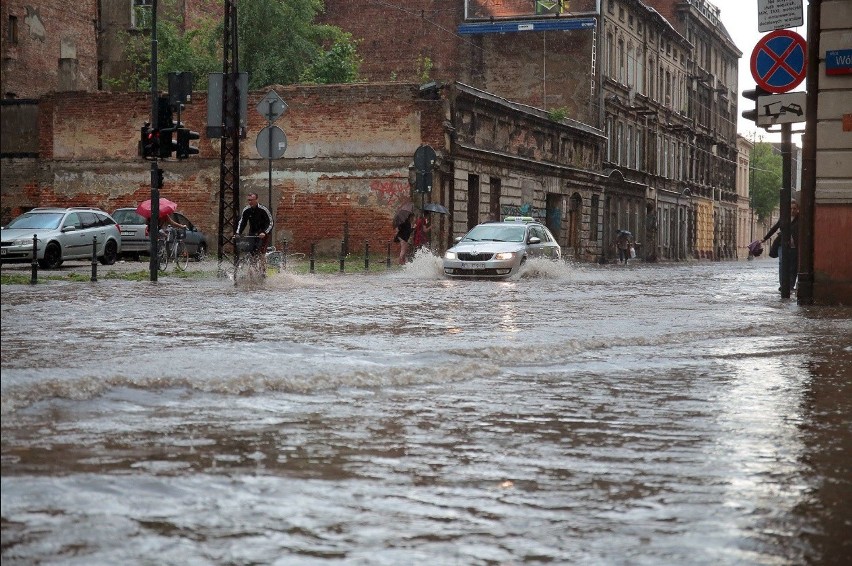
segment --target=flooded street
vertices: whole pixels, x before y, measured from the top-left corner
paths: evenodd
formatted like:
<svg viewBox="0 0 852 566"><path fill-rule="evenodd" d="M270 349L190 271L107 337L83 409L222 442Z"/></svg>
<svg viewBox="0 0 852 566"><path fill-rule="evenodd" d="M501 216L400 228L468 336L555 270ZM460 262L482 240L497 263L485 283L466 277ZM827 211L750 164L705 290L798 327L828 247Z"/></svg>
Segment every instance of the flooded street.
<svg viewBox="0 0 852 566"><path fill-rule="evenodd" d="M2 559L4 564L161 565L332 564L406 565L613 564L848 564L852 557L852 307L801 307L778 298L777 261L611 266L532 263L517 281L446 281L436 258L421 257L401 271L323 275L276 274L259 287L236 290L227 280L163 278L157 283L114 280L89 283L55 281L2 287Z"/></svg>

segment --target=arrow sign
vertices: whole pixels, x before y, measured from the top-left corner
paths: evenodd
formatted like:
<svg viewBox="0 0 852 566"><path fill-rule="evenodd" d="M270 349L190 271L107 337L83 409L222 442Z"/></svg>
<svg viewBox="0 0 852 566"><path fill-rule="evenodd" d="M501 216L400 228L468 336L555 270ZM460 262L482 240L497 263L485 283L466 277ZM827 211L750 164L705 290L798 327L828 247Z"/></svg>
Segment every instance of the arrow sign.
<svg viewBox="0 0 852 566"><path fill-rule="evenodd" d="M760 39L754 49L751 56L751 71L757 85L767 91L774 93L783 93L791 90L797 86L805 79L807 52L805 39L797 33L787 30L776 30Z"/></svg>
<svg viewBox="0 0 852 566"><path fill-rule="evenodd" d="M769 126L777 124L802 122L806 121L805 111L807 96L805 91L758 97L757 102L757 107L758 113L756 122L758 126Z"/></svg>

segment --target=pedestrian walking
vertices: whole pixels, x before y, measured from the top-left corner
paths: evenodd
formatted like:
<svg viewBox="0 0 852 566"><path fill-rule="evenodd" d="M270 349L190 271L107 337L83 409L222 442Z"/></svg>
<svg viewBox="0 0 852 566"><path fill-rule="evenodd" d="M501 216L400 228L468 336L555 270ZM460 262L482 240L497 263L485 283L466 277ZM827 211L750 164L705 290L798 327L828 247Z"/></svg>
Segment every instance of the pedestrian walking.
<svg viewBox="0 0 852 566"><path fill-rule="evenodd" d="M409 249L409 240L411 237L413 230L412 222L414 218L414 213L409 213L407 217L397 226L397 232L394 241L400 244L400 249L398 261L399 265L404 265L406 262Z"/></svg>
<svg viewBox="0 0 852 566"><path fill-rule="evenodd" d="M428 213L429 212L421 211L416 220L414 226L414 233L413 246L415 251L423 247L428 247L430 238L431 222Z"/></svg>
<svg viewBox="0 0 852 566"><path fill-rule="evenodd" d="M770 257L778 257L779 261L779 292L785 276L789 278L791 290L795 288L797 280L798 268L798 242L799 238L798 219L799 207L797 201L792 201L790 207L790 233L789 248L791 257L788 266L789 271L785 274L783 268L782 256L784 247L780 234L772 244L769 253ZM773 234L780 229L781 220L779 219L770 229L761 241L764 243L771 238Z"/></svg>
<svg viewBox="0 0 852 566"><path fill-rule="evenodd" d="M618 254L619 263L627 264L630 257L631 240L629 231L624 230L618 230L615 242Z"/></svg>

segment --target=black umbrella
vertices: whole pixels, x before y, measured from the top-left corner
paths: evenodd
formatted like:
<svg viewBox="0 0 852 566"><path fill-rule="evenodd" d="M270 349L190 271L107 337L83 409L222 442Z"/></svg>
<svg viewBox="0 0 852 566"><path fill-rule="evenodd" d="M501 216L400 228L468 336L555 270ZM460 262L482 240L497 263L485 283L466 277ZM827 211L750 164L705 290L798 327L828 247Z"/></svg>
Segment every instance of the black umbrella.
<svg viewBox="0 0 852 566"><path fill-rule="evenodd" d="M397 211L394 216L393 222L393 226L396 228L400 226L413 212L414 207L413 203L408 203L401 205Z"/></svg>
<svg viewBox="0 0 852 566"><path fill-rule="evenodd" d="M627 238L632 239L633 236L631 231L625 230L619 230L619 234L624 234Z"/></svg>
<svg viewBox="0 0 852 566"><path fill-rule="evenodd" d="M433 212L440 214L448 214L448 209L442 205L435 203L428 203L422 206L424 211Z"/></svg>

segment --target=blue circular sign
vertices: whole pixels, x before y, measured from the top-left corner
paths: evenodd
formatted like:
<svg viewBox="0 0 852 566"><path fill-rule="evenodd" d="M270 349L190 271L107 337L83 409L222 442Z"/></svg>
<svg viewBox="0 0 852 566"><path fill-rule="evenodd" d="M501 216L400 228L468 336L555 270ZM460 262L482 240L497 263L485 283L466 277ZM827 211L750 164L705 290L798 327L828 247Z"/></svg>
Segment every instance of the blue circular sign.
<svg viewBox="0 0 852 566"><path fill-rule="evenodd" d="M751 71L757 85L764 90L774 93L783 93L793 89L805 79L806 71L807 52L805 39L798 34L789 30L777 30L768 34L759 40L753 51L751 58Z"/></svg>

